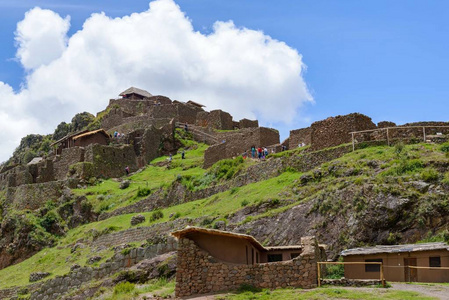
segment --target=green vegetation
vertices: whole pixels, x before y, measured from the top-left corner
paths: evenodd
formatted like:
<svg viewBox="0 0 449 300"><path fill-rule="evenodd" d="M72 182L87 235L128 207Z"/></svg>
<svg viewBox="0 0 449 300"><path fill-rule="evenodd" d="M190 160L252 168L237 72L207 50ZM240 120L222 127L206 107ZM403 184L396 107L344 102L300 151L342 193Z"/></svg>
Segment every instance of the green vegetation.
<svg viewBox="0 0 449 300"><path fill-rule="evenodd" d="M267 290L257 291L245 291L233 293L223 296L221 296L217 299L224 300L245 300L249 299L258 300L307 300L330 299L359 299L382 300L386 299L407 300L405 299L422 300L426 300L435 299L435 298L422 295L416 292L402 291L383 289L379 289L375 288L368 290L336 288L332 287L324 287L312 290L290 289Z"/></svg>

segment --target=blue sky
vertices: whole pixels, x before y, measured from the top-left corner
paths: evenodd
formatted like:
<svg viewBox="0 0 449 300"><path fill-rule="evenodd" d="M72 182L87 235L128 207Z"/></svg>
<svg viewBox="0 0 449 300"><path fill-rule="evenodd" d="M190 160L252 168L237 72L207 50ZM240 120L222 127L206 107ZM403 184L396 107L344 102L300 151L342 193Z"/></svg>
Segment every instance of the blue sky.
<svg viewBox="0 0 449 300"><path fill-rule="evenodd" d="M302 55L302 62L308 67L302 76L315 103L305 102L301 107L292 108L299 111L292 122L285 124L277 119L265 122L278 128L285 138L288 130L306 126L313 122L327 117L354 112L360 112L372 117L375 122L386 120L401 123L426 120L447 121L446 103L449 95L448 78L449 61L448 44L449 20L447 16L449 1L371 1L347 0L343 1L297 0L286 1L234 0L221 1L215 0L178 0L176 2L192 23L195 30L207 35L213 32L213 22L232 20L237 27L263 31L265 35L284 43ZM24 13L36 6L54 11L62 17L70 15L70 29L67 34L68 38L82 28L83 24L92 13L103 11L110 17L120 17L147 10L149 1L104 1L0 0L0 16L2 24L0 31L0 81L12 86L17 93L27 73L17 60L14 34L18 22L24 19Z"/></svg>

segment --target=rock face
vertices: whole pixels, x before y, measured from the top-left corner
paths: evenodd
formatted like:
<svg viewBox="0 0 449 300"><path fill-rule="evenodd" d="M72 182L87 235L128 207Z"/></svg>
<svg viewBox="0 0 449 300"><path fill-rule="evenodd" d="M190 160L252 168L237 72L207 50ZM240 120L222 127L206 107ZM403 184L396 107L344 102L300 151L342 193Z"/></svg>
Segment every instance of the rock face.
<svg viewBox="0 0 449 300"><path fill-rule="evenodd" d="M30 282L33 282L38 281L44 278L49 276L51 274L47 272L34 272L36 273L31 273L29 279Z"/></svg>
<svg viewBox="0 0 449 300"><path fill-rule="evenodd" d="M300 240L304 250L299 256L289 261L250 265L231 264L218 261L207 253L199 248L192 240L185 238L180 238L178 245L178 260L176 276L176 288L175 295L178 297L184 297L196 294L201 294L229 290L234 290L238 288L243 284L251 285L257 288L267 288L272 289L284 287L290 287L312 288L317 286L317 261L319 261L319 249L316 239L312 238L304 238Z"/></svg>

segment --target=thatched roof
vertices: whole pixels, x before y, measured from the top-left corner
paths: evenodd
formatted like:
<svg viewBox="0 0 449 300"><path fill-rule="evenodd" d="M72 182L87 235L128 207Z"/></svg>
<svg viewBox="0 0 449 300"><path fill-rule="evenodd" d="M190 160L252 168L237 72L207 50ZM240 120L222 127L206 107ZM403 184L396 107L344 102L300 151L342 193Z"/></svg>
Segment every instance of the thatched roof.
<svg viewBox="0 0 449 300"><path fill-rule="evenodd" d="M241 239L245 240L249 242L255 247L262 251L269 251L289 249L291 250L298 249L302 249L302 245L269 247L265 247L258 242L254 237L249 235L218 230L202 228L198 227L192 227L188 226L184 229L172 232L171 235L179 239L187 236L192 233L204 233L210 235L217 236L233 237L231 238Z"/></svg>
<svg viewBox="0 0 449 300"><path fill-rule="evenodd" d="M109 138L109 136L104 129L98 129L98 130L86 132L75 136L74 135L73 140L75 140L84 137L92 135L99 133L100 133Z"/></svg>
<svg viewBox="0 0 449 300"><path fill-rule="evenodd" d="M195 102L191 100L190 100L186 102L188 103L186 104L190 104L201 108L206 106L199 103Z"/></svg>
<svg viewBox="0 0 449 300"><path fill-rule="evenodd" d="M372 247L356 248L345 250L341 252L341 256L360 255L382 254L387 253L393 253L416 252L421 251L444 250L449 250L449 245L445 243L441 242L437 242L433 243L414 244L394 245L379 245Z"/></svg>
<svg viewBox="0 0 449 300"><path fill-rule="evenodd" d="M119 94L119 96L124 96L132 94L136 94L147 98L152 97L152 94L145 90L133 87L131 87Z"/></svg>
<svg viewBox="0 0 449 300"><path fill-rule="evenodd" d="M87 128L86 130L79 131L75 133L68 134L68 135L56 141L49 146L53 146L62 142L68 139L78 135L82 134L86 132L88 132Z"/></svg>
<svg viewBox="0 0 449 300"><path fill-rule="evenodd" d="M37 164L43 160L43 158L41 157L36 157L32 159L27 165L32 165Z"/></svg>

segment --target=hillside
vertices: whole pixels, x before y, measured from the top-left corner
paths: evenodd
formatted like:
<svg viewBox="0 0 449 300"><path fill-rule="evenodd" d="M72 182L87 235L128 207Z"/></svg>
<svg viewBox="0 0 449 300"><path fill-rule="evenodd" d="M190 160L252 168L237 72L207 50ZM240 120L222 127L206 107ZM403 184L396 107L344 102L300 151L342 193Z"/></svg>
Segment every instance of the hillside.
<svg viewBox="0 0 449 300"><path fill-rule="evenodd" d="M314 151L307 147L271 154L263 161L239 158L218 161L209 169L202 169L206 145L195 142L190 134L177 130L177 138L182 147L169 163L167 156L154 159L148 166L127 177L91 180L76 188L66 189L58 200L44 202L38 210L21 210L6 203L5 189L0 194L2 213L2 249L10 256L1 256L6 266L6 260L15 264L0 270L0 289L30 295L38 295L40 290L48 290L48 286L40 286L42 280L25 290L32 272L49 272L45 280L66 274L79 281L56 293L71 298L84 291L88 295L107 293L119 282L124 280L140 282L134 275L124 275L122 268L106 267L129 256L137 263L139 250L149 254L140 258L157 259L152 265L155 273L142 275L146 279L174 275L169 255L157 260L164 253L169 253L172 241L166 237L170 231L188 225L224 229L252 235L266 245L295 245L301 236L316 235L320 243L328 244L327 253L329 258L337 259L340 251L347 248L366 245L449 240L447 228L449 177L448 144L420 144L366 147L353 152L350 144ZM166 294L173 290L172 283L152 281L141 288L141 293L156 289L155 285L164 285ZM146 217L142 223L130 225L138 214ZM181 159L181 150L185 150L186 159Z"/></svg>

